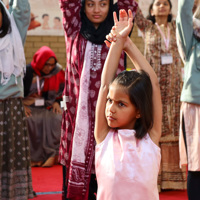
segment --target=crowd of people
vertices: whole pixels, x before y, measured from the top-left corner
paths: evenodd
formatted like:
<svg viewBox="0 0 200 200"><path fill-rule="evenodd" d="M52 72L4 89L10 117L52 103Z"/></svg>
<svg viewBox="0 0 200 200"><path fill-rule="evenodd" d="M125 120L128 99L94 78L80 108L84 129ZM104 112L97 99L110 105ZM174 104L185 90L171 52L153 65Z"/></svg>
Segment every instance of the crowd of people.
<svg viewBox="0 0 200 200"><path fill-rule="evenodd" d="M188 169L187 181L188 200L195 200L200 199L199 191L200 183L200 55L200 0L179 0L177 17L173 19L171 0L152 0L147 18L144 17L136 0L118 0L115 4L114 0L59 0L61 11L63 15L63 27L65 32L66 52L66 69L59 64L55 53L49 46L43 46L36 51L30 64L26 65L24 46L31 16L29 0L10 0L7 6L0 0L0 177L0 199L5 200L17 199L24 200L34 198L35 194L32 187L31 166L50 167L59 162L63 168L63 185L62 200L111 200L120 199L141 200L145 199L154 200L159 200L159 191L166 189L186 189L185 173L180 168L186 164ZM130 38L134 23L141 30L144 41L145 49L144 56ZM126 55L130 58L132 65L132 70L126 71ZM182 78L182 69L185 73Z"/></svg>

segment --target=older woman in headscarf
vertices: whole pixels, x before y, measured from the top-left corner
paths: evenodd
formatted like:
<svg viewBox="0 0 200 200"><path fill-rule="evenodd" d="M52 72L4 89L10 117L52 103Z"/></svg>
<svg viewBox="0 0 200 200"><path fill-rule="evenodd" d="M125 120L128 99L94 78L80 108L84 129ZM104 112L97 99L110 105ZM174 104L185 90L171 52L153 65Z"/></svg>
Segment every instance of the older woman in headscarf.
<svg viewBox="0 0 200 200"><path fill-rule="evenodd" d="M188 169L187 188L189 200L195 200L200 199L200 190L199 192L200 185L200 2L192 0L179 0L178 3L177 28L178 43L179 49L180 54L185 64L184 71L184 82L181 97L182 104L181 109L180 144L180 160L181 165L188 164Z"/></svg>
<svg viewBox="0 0 200 200"><path fill-rule="evenodd" d="M25 97L23 101L25 106L25 111L27 118L30 140L31 154L31 158L32 166L38 166L49 167L53 165L58 157L60 139L62 112L60 105L60 101L62 97L62 93L64 88L64 72L61 66L57 63L57 59L55 54L48 46L42 46L34 55L31 64L27 65L26 70L26 74L24 78L24 95Z"/></svg>

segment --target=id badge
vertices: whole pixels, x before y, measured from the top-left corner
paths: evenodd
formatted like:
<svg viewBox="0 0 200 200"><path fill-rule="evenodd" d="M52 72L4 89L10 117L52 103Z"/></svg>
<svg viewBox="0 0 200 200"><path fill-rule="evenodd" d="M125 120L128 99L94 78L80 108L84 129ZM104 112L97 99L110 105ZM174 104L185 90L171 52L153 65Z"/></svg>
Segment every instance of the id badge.
<svg viewBox="0 0 200 200"><path fill-rule="evenodd" d="M161 64L163 65L168 64L172 64L173 62L173 58L172 54L168 53L164 54L161 54Z"/></svg>
<svg viewBox="0 0 200 200"><path fill-rule="evenodd" d="M44 106L45 104L44 98L39 98L35 100L35 106Z"/></svg>

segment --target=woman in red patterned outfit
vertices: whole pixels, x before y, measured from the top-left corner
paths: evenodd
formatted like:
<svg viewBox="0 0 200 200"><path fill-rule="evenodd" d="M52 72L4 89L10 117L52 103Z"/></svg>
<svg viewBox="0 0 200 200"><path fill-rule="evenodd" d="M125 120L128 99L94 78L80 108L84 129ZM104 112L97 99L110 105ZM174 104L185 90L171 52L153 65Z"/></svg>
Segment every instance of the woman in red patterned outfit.
<svg viewBox="0 0 200 200"><path fill-rule="evenodd" d="M84 200L96 198L94 194L96 189L94 186L96 183L95 179L94 160L94 150L95 146L94 131L95 112L96 102L100 85L100 79L102 70L108 51L108 49L104 43L105 37L110 31L113 25L113 11L117 11L117 8L126 10L131 9L134 13L138 7L134 0L118 0L118 4L113 4L113 0L60 0L60 4L63 15L63 24L65 32L67 59L66 63L65 87L63 95L63 100L64 110L62 122L60 153L59 159L61 164L63 165L63 176L64 180L63 189L63 198L78 199ZM122 54L120 59L119 70L121 72L124 68L124 54Z"/></svg>

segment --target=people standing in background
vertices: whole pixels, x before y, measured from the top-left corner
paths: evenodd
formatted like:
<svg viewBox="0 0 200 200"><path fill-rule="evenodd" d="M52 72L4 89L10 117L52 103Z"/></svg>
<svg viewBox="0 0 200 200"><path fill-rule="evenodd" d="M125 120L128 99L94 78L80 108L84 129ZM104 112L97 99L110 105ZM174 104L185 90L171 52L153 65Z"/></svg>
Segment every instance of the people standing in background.
<svg viewBox="0 0 200 200"><path fill-rule="evenodd" d="M133 17L129 9L129 17L125 10L120 10L119 22L115 12L114 17L115 25L107 38L113 44L106 42L110 48L102 73L101 84L97 101L95 125L95 137L97 144L95 154L95 163L98 185L97 200L114 200L118 199L123 200L158 200L159 196L158 192L157 181L161 157L159 145L159 140L161 135L162 109L160 90L157 77L152 68L138 49L128 36L133 25L132 21ZM115 77L120 56L122 49L126 52L137 70L125 71L120 73Z"/></svg>
<svg viewBox="0 0 200 200"><path fill-rule="evenodd" d="M56 55L48 46L43 46L34 54L32 62L26 67L26 74L24 78L24 97L23 102L25 106L25 112L27 119L28 128L30 140L31 160L31 165L34 166L50 167L56 163L57 163L59 150L60 138L62 114L62 110L60 106L60 102L62 98L62 94L64 87L64 72L61 65L57 61Z"/></svg>
<svg viewBox="0 0 200 200"><path fill-rule="evenodd" d="M184 81L181 96L181 103L182 101L181 109L180 142L180 162L181 166L187 164L188 168L187 184L187 188L188 196L189 200L200 200L200 194L199 190L200 186L200 1L188 0L179 0L178 3L177 27L177 31L178 43L180 54L183 59L185 65L184 68Z"/></svg>
<svg viewBox="0 0 200 200"><path fill-rule="evenodd" d="M33 193L32 184L30 156L29 142L27 126L25 116L24 108L22 100L23 96L23 78L26 67L23 44L25 43L26 35L30 20L30 6L28 0L11 0L9 3L9 12L3 2L0 0L0 167L0 199L4 199L11 200L15 199L26 200L34 197Z"/></svg>
<svg viewBox="0 0 200 200"><path fill-rule="evenodd" d="M137 3L132 0L119 0L117 4L113 4L113 0L96 0L92 1L88 0L60 0L60 4L63 15L63 24L65 32L67 59L66 64L65 87L63 95L64 109L61 134L60 154L59 158L60 162L63 166L63 199L69 198L72 199L91 200L96 199L95 193L97 189L95 177L94 160L95 139L94 138L94 126L96 102L100 85L100 78L104 63L108 52L108 48L104 43L105 37L110 31L113 25L113 11L121 8L127 10L130 8L135 15ZM122 53L119 65L118 72L124 69L124 54Z"/></svg>
<svg viewBox="0 0 200 200"><path fill-rule="evenodd" d="M180 95L182 84L181 70L183 65L179 55L176 40L176 22L172 18L171 10L172 8L172 4L170 0L153 0L149 8L149 14L146 20L143 15L139 7L136 14L135 22L143 35L145 50L144 54L150 64L158 76L161 92L163 110L162 131L162 136L160 141L161 153L161 166L158 183L160 189L186 189L186 180L184 172L179 168L179 155L178 146L179 142L180 104Z"/></svg>

